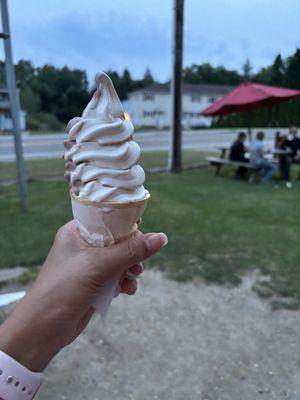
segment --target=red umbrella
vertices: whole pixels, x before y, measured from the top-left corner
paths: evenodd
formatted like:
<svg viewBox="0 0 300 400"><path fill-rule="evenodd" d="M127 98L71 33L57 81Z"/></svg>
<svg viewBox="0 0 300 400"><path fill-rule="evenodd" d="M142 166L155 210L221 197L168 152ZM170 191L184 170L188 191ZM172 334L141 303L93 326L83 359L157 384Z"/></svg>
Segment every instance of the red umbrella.
<svg viewBox="0 0 300 400"><path fill-rule="evenodd" d="M224 115L235 112L250 111L265 106L270 106L297 96L300 96L300 91L291 89L270 86L247 82L249 83L243 83L207 108L200 113L202 116L211 116Z"/></svg>

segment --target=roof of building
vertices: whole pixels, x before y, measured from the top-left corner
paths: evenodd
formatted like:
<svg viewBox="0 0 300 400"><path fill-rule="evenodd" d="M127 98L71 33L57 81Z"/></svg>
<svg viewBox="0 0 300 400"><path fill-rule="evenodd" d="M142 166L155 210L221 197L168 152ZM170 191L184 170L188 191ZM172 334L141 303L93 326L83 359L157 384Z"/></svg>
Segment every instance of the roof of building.
<svg viewBox="0 0 300 400"><path fill-rule="evenodd" d="M206 94L211 95L218 94L225 94L234 89L234 86L225 85L203 84L191 84L183 83L182 88L183 93L190 94ZM129 94L148 93L170 93L170 82L165 83L156 83L150 86L136 90Z"/></svg>

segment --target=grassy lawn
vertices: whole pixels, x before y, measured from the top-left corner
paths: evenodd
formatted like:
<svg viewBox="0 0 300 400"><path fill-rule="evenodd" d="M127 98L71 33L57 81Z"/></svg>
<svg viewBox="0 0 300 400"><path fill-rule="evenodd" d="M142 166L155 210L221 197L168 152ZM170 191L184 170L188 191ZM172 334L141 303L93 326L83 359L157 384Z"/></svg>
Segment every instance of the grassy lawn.
<svg viewBox="0 0 300 400"><path fill-rule="evenodd" d="M164 231L168 234L170 242L163 252L147 262L148 267L159 267L175 279L186 280L198 277L208 282L239 284L242 273L254 269L259 269L264 274L270 275L272 280L265 284L277 294L284 297L293 297L300 300L299 226L300 214L299 202L300 185L297 181L290 191L279 183L278 188L253 185L231 179L232 170L224 171L223 177L216 178L211 168L185 172L177 175L164 174L148 174L147 185L153 197L143 218L143 230L148 231ZM2 188L0 194L0 246L1 252L0 267L23 265L33 266L42 263L57 228L71 218L67 187L64 182L30 182L29 186L30 200L30 210L27 215L19 213L17 187L13 186Z"/></svg>
<svg viewBox="0 0 300 400"><path fill-rule="evenodd" d="M29 160L25 161L26 174L27 178L56 177L62 177L64 172L64 161L61 159L45 159L41 160ZM141 163L144 167L146 169L157 167L165 167L167 164L167 151L160 151L158 152L144 152L142 156ZM198 162L205 161L205 157L206 157L212 154L207 152L190 150L185 150L183 153L183 165L187 165ZM0 162L0 182L3 180L16 179L17 175L15 162Z"/></svg>

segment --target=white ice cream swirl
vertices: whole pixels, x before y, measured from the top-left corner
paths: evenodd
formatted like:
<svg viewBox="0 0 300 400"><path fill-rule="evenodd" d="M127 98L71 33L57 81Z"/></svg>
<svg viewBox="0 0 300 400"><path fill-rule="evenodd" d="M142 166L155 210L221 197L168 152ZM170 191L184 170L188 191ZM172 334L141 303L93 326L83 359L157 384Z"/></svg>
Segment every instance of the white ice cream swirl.
<svg viewBox="0 0 300 400"><path fill-rule="evenodd" d="M140 155L140 149L137 143L132 140L134 128L130 121L125 120L122 106L110 79L104 72L96 75L96 90L91 100L83 112L82 117L73 118L67 125L68 141L64 144L67 149L65 154L66 168L66 177L70 180L71 192L90 201L103 202L130 202L144 199L148 192L144 189L145 174L138 162Z"/></svg>

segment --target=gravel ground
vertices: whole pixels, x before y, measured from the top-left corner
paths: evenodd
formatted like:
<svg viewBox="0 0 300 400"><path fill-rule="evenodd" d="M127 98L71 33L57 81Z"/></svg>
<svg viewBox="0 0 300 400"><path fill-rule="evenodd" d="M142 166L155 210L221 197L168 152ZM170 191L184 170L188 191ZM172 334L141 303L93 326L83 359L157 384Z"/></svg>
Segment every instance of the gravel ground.
<svg viewBox="0 0 300 400"><path fill-rule="evenodd" d="M99 319L95 318L86 331L73 345L62 352L48 368L45 381L37 400L63 399L74 400L169 400L232 400L277 399L300 400L300 358L299 354L300 332L299 312L285 311L272 311L267 302L259 298L251 289L255 277L249 275L238 289L215 286L207 286L200 282L184 284L168 280L158 271L146 271L141 279L139 292L133 297L120 296L112 306L103 330Z"/></svg>

